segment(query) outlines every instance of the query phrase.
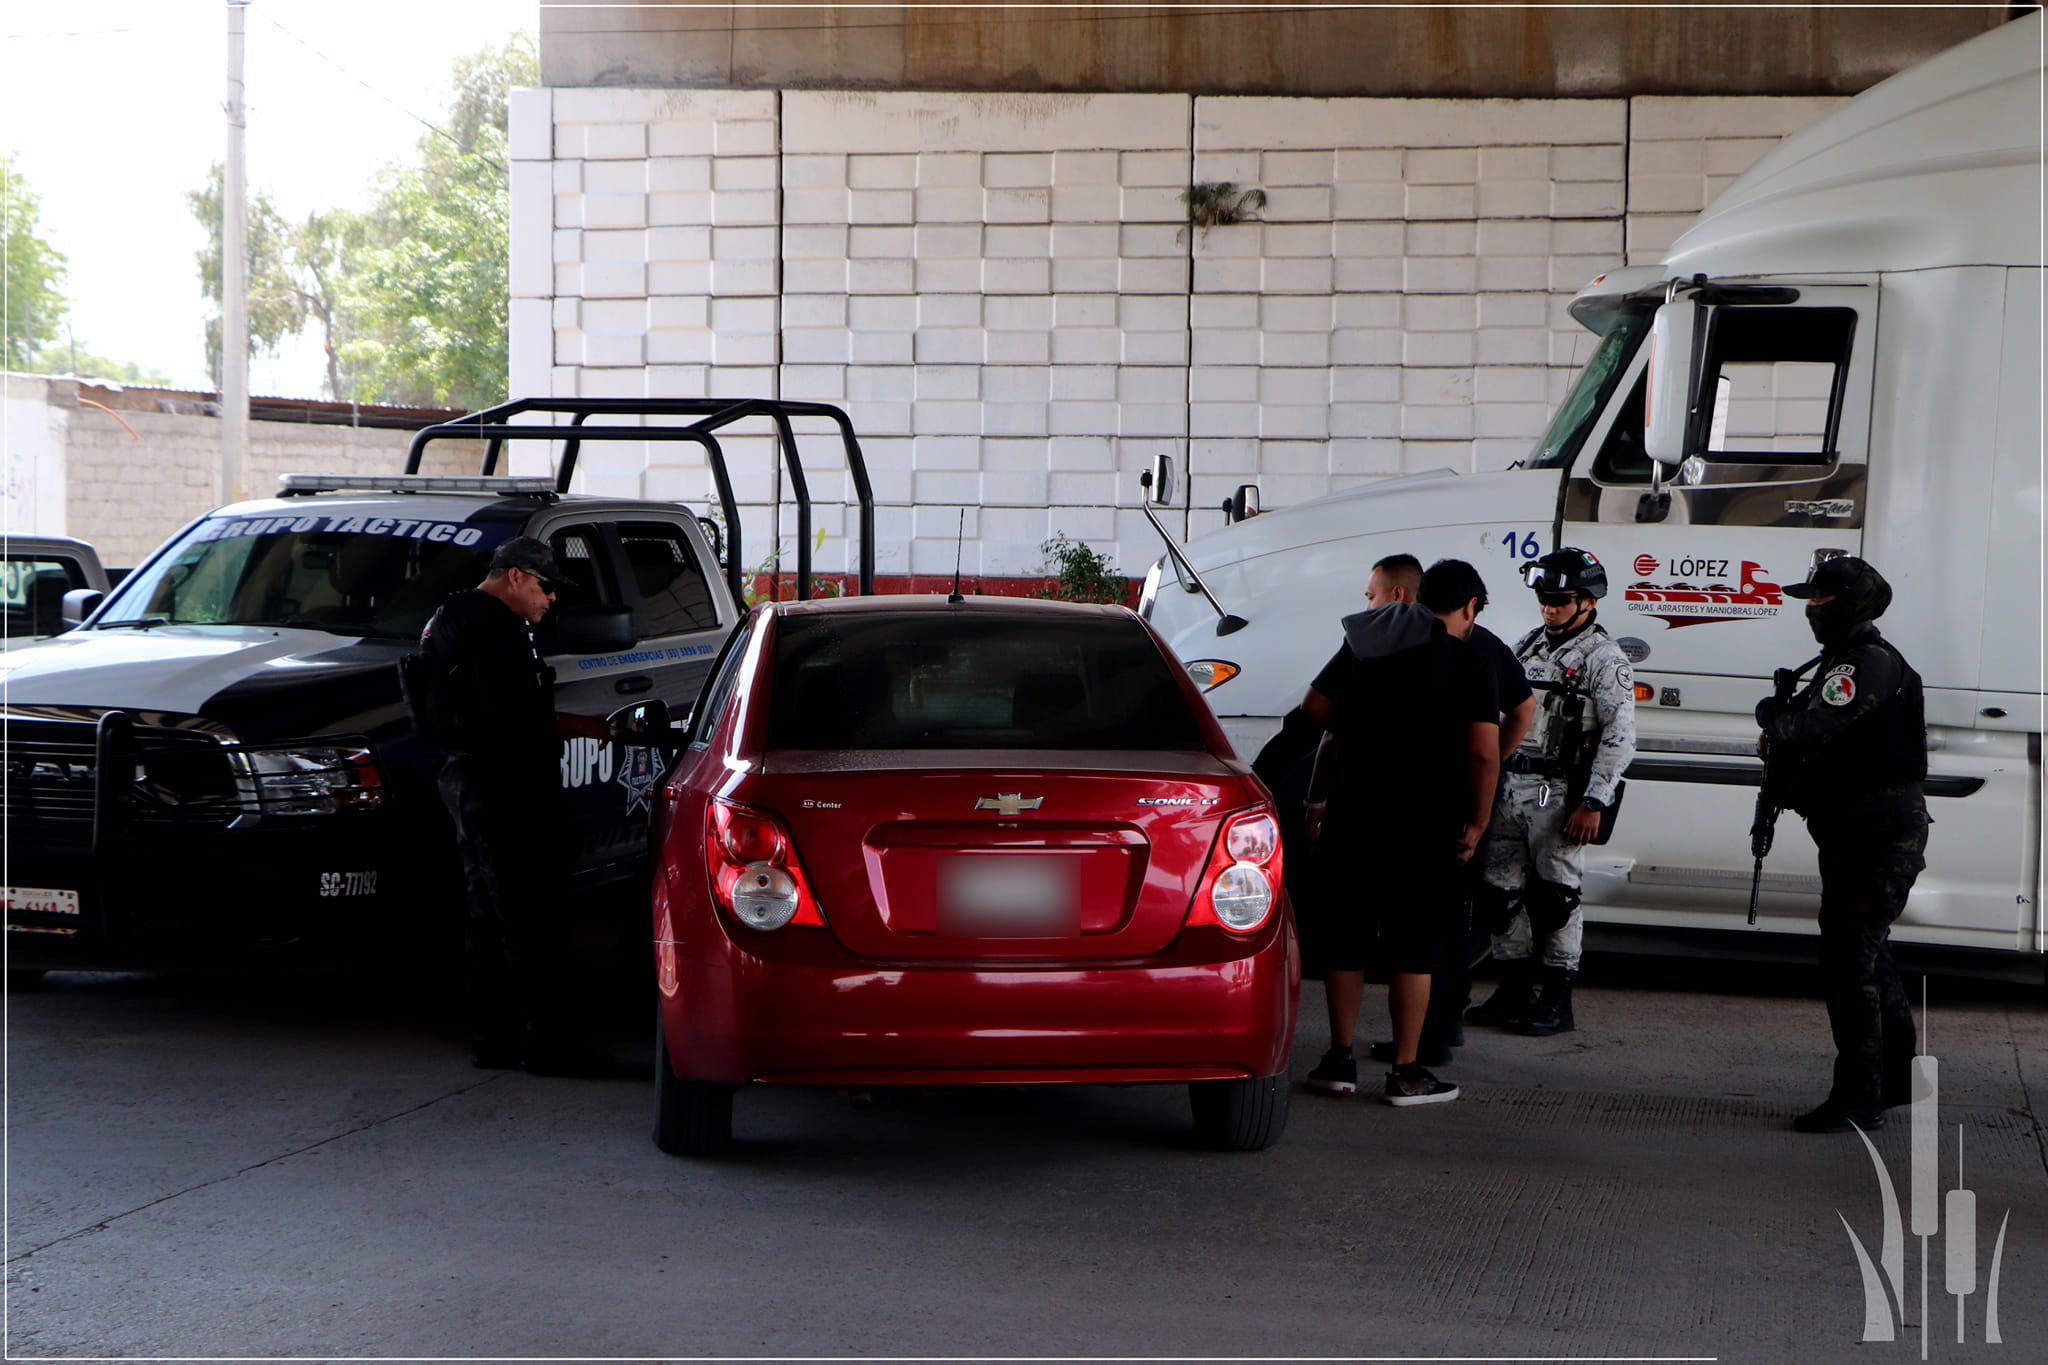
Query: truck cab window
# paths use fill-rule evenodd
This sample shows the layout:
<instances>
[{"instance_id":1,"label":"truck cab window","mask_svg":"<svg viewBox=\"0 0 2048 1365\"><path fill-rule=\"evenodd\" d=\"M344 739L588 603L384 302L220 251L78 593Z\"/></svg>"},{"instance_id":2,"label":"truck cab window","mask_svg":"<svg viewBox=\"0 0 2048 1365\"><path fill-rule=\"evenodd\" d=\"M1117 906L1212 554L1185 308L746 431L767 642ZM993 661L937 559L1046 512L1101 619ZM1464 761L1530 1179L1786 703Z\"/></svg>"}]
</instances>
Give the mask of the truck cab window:
<instances>
[{"instance_id":1,"label":"truck cab window","mask_svg":"<svg viewBox=\"0 0 2048 1365\"><path fill-rule=\"evenodd\" d=\"M1724 307L1716 317L1703 367L1712 423L1705 456L1711 461L1777 464L1823 463L1831 451L1857 318L1852 308Z\"/></svg>"},{"instance_id":2,"label":"truck cab window","mask_svg":"<svg viewBox=\"0 0 2048 1365\"><path fill-rule=\"evenodd\" d=\"M617 527L637 634L649 638L715 628L720 623L711 587L683 528L670 522L620 522Z\"/></svg>"},{"instance_id":3,"label":"truck cab window","mask_svg":"<svg viewBox=\"0 0 2048 1365\"><path fill-rule=\"evenodd\" d=\"M1650 462L1645 452L1644 435L1647 373L1639 378L1622 404L1595 458L1592 475L1604 484L1649 483L1651 479Z\"/></svg>"},{"instance_id":4,"label":"truck cab window","mask_svg":"<svg viewBox=\"0 0 2048 1365\"><path fill-rule=\"evenodd\" d=\"M556 609L595 606L617 606L621 601L609 566L601 552L601 541L596 527L579 525L552 530L547 537L558 565L570 581L557 586Z\"/></svg>"}]
</instances>

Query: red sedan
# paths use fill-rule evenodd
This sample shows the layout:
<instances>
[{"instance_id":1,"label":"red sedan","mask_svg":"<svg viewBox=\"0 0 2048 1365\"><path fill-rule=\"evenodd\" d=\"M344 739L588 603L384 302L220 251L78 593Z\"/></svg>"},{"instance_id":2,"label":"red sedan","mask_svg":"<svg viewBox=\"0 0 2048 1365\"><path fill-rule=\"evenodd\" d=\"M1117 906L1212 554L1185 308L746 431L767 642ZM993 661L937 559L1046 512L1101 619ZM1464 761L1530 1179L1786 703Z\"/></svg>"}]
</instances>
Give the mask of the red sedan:
<instances>
[{"instance_id":1,"label":"red sedan","mask_svg":"<svg viewBox=\"0 0 2048 1365\"><path fill-rule=\"evenodd\" d=\"M1284 1130L1300 964L1270 794L1235 755L1205 702L1150 628L1127 609L1017 600L896 597L777 604L756 610L730 641L707 686L660 804L653 914L659 995L656 1143L669 1153L713 1154L731 1142L734 1092L752 1083L842 1086L1186 1082L1199 1135L1217 1148L1266 1148Z\"/></svg>"}]
</instances>

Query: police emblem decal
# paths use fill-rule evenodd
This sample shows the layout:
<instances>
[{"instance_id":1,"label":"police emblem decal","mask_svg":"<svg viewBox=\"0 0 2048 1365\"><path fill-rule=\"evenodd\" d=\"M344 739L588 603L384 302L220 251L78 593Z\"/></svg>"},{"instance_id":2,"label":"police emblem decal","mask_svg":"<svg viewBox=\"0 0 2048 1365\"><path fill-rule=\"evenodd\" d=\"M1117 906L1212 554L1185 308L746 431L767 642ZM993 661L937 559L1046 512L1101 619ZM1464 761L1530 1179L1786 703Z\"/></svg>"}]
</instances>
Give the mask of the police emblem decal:
<instances>
[{"instance_id":1,"label":"police emblem decal","mask_svg":"<svg viewBox=\"0 0 2048 1365\"><path fill-rule=\"evenodd\" d=\"M646 808L650 794L659 783L665 769L660 752L656 749L627 746L624 750L624 758L617 781L627 792L626 814Z\"/></svg>"},{"instance_id":2,"label":"police emblem decal","mask_svg":"<svg viewBox=\"0 0 2048 1365\"><path fill-rule=\"evenodd\" d=\"M1821 698L1826 704L1837 707L1849 705L1855 699L1856 687L1852 677L1843 673L1834 673L1825 678L1821 691Z\"/></svg>"}]
</instances>

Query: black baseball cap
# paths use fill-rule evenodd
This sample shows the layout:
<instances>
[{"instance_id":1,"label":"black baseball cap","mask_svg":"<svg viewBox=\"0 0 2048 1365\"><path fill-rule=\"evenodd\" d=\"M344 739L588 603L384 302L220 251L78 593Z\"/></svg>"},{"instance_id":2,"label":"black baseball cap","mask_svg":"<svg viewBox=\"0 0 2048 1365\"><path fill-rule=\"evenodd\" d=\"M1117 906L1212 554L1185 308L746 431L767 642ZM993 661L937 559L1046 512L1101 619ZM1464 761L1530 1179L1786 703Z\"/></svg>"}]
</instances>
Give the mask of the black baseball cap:
<instances>
[{"instance_id":1,"label":"black baseball cap","mask_svg":"<svg viewBox=\"0 0 2048 1365\"><path fill-rule=\"evenodd\" d=\"M1806 582L1784 586L1783 590L1788 596L1803 599L1819 595L1829 595L1859 599L1874 598L1881 594L1889 601L1889 586L1875 568L1866 561L1856 556L1842 555L1829 558L1815 567Z\"/></svg>"},{"instance_id":2,"label":"black baseball cap","mask_svg":"<svg viewBox=\"0 0 2048 1365\"><path fill-rule=\"evenodd\" d=\"M534 537L518 536L509 539L499 545L491 556L491 572L497 573L516 568L538 576L550 586L578 586L575 580L560 572L552 548L545 542Z\"/></svg>"}]
</instances>

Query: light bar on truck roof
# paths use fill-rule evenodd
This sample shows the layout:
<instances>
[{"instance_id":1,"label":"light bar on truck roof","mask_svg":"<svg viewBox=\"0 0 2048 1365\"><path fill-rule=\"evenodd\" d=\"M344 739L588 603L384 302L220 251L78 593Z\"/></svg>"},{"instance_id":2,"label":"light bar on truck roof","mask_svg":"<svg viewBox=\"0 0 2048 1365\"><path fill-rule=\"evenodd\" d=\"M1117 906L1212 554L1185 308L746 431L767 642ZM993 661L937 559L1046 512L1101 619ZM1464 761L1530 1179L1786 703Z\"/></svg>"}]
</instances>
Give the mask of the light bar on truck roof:
<instances>
[{"instance_id":1,"label":"light bar on truck roof","mask_svg":"<svg viewBox=\"0 0 2048 1365\"><path fill-rule=\"evenodd\" d=\"M348 491L411 493L438 493L555 494L555 483L551 477L536 476L325 474L294 473L280 476L280 489L287 494Z\"/></svg>"}]
</instances>

